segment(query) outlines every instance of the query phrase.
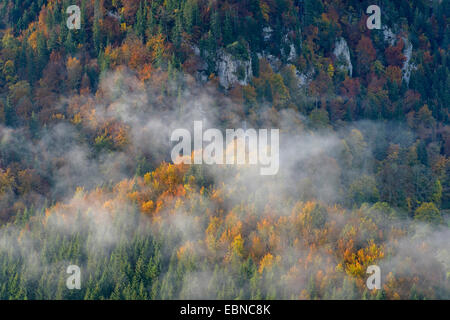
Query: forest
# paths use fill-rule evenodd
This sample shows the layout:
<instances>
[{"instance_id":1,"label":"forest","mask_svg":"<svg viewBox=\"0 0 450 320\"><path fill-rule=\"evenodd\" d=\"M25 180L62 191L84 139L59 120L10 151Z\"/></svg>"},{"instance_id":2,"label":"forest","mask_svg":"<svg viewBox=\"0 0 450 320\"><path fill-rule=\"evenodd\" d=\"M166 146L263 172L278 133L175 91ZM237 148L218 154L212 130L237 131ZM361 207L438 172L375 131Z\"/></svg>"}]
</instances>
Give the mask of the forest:
<instances>
[{"instance_id":1,"label":"forest","mask_svg":"<svg viewBox=\"0 0 450 320\"><path fill-rule=\"evenodd\" d=\"M331 0L0 0L0 300L131 299L327 299L410 300L450 299L450 26L450 1ZM193 121L202 121L207 128L276 128L280 130L280 161L278 174L265 177L252 165L173 164L171 160L171 132L178 127L192 129ZM66 284L68 265L81 267L81 289L70 290ZM369 29L366 23L370 4L381 7L381 29ZM381 269L381 289L369 290L366 284L370 264ZM66 9L73 4L79 7L80 28L69 28L72 16Z\"/></svg>"}]
</instances>

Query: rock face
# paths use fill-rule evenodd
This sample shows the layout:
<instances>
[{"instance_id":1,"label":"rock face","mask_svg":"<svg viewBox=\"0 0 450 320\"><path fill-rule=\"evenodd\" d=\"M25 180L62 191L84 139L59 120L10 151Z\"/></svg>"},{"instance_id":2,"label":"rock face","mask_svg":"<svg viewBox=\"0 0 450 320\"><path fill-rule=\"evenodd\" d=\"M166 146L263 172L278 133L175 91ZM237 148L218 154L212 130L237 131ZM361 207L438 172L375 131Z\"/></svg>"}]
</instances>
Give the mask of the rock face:
<instances>
[{"instance_id":1,"label":"rock face","mask_svg":"<svg viewBox=\"0 0 450 320\"><path fill-rule=\"evenodd\" d=\"M261 54L262 53L257 53L258 60L259 59L265 58L274 72L278 73L282 65L282 61L274 55L264 52Z\"/></svg>"},{"instance_id":2,"label":"rock face","mask_svg":"<svg viewBox=\"0 0 450 320\"><path fill-rule=\"evenodd\" d=\"M297 79L298 87L301 88L307 85L313 80L315 71L314 68L311 68L308 72L304 73L302 73L296 69L295 70L295 74Z\"/></svg>"},{"instance_id":3,"label":"rock face","mask_svg":"<svg viewBox=\"0 0 450 320\"><path fill-rule=\"evenodd\" d=\"M350 57L350 51L347 43L345 39L341 37L341 38L337 40L335 44L335 48L333 53L336 58L338 62L338 67L342 70L344 70L348 72L351 78L352 74L353 68Z\"/></svg>"},{"instance_id":4,"label":"rock face","mask_svg":"<svg viewBox=\"0 0 450 320\"><path fill-rule=\"evenodd\" d=\"M247 61L243 61L237 58L221 49L217 52L217 62L216 66L217 70L217 74L219 78L219 82L225 89L229 89L233 84L238 83L241 85L247 85L251 79L252 75L251 58Z\"/></svg>"},{"instance_id":5,"label":"rock face","mask_svg":"<svg viewBox=\"0 0 450 320\"><path fill-rule=\"evenodd\" d=\"M204 83L206 83L208 79L208 75L207 71L208 67L207 63L203 60L201 56L201 52L199 47L195 45L190 46L196 58L196 64L197 70L195 74L195 77L197 81Z\"/></svg>"},{"instance_id":6,"label":"rock face","mask_svg":"<svg viewBox=\"0 0 450 320\"><path fill-rule=\"evenodd\" d=\"M396 40L396 36L391 29L385 26L384 25L383 30L384 41L389 43L392 47L394 45Z\"/></svg>"},{"instance_id":7,"label":"rock face","mask_svg":"<svg viewBox=\"0 0 450 320\"><path fill-rule=\"evenodd\" d=\"M411 63L412 52L413 48L412 43L406 37L402 37L403 41L404 41L405 45L403 53L406 59L402 68L402 78L408 85L410 79L411 73L416 67L415 65Z\"/></svg>"},{"instance_id":8,"label":"rock face","mask_svg":"<svg viewBox=\"0 0 450 320\"><path fill-rule=\"evenodd\" d=\"M294 44L290 44L289 47L289 53L287 57L287 61L289 62L293 62L296 59L297 55L296 50ZM283 50L282 52L284 53Z\"/></svg>"},{"instance_id":9,"label":"rock face","mask_svg":"<svg viewBox=\"0 0 450 320\"><path fill-rule=\"evenodd\" d=\"M403 36L401 39L403 40L405 45L404 48L403 53L406 59L403 65L402 70L402 80L409 84L410 79L412 71L417 67L411 63L411 60L413 48L411 41L406 37ZM397 36L389 27L384 27L383 30L384 41L388 43L390 46L394 46L397 40Z\"/></svg>"},{"instance_id":10,"label":"rock face","mask_svg":"<svg viewBox=\"0 0 450 320\"><path fill-rule=\"evenodd\" d=\"M263 37L264 41L270 41L272 35L273 29L269 26L263 28Z\"/></svg>"},{"instance_id":11,"label":"rock face","mask_svg":"<svg viewBox=\"0 0 450 320\"><path fill-rule=\"evenodd\" d=\"M283 44L287 46L288 48L289 49L285 51L285 50L282 45L280 51L281 51L281 55L285 58L287 62L292 62L296 59L297 55L296 49L295 46L290 40L288 36L288 34L286 34L283 38Z\"/></svg>"},{"instance_id":12,"label":"rock face","mask_svg":"<svg viewBox=\"0 0 450 320\"><path fill-rule=\"evenodd\" d=\"M228 52L223 49L219 49L215 55L215 70L218 77L220 85L226 89L230 89L236 82L242 85L247 85L250 81L253 75L252 70L252 61L248 52L248 59L239 58ZM209 53L205 51L201 52L200 48L195 45L190 45L191 48L198 61L196 61L196 72L195 77L197 81L205 83L208 79L208 65L204 58L208 58Z\"/></svg>"}]
</instances>

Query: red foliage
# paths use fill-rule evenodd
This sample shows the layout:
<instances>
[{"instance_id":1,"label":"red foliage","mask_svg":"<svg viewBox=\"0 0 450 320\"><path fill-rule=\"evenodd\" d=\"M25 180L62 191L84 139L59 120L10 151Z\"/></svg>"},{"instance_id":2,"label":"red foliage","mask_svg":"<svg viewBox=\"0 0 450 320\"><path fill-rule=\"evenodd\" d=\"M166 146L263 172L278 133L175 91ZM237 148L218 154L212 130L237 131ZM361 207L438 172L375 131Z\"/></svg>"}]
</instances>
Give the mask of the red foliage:
<instances>
[{"instance_id":1,"label":"red foliage","mask_svg":"<svg viewBox=\"0 0 450 320\"><path fill-rule=\"evenodd\" d=\"M386 61L387 61L389 65L393 66L402 67L404 62L405 62L406 58L403 54L404 45L404 41L399 39L396 44L397 45L388 47L385 51Z\"/></svg>"}]
</instances>

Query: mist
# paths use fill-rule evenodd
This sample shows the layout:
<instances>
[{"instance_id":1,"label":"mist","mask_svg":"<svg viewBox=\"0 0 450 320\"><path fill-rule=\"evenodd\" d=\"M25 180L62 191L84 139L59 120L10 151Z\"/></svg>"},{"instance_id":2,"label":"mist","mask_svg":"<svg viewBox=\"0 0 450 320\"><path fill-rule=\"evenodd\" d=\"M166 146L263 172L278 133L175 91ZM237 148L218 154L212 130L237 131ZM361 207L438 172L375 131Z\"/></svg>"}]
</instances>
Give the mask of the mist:
<instances>
[{"instance_id":1,"label":"mist","mask_svg":"<svg viewBox=\"0 0 450 320\"><path fill-rule=\"evenodd\" d=\"M372 204L357 206L349 203L342 181L351 181L375 171L374 155L380 147L375 136L386 128L386 124L368 121L351 123L335 130L331 128L313 129L309 118L292 109L280 111L275 119L266 115L271 110L262 106L260 116L253 121L242 115L235 103L213 89L193 84L164 101L156 88L142 84L130 70L122 69L102 75L98 94L60 98L58 105L69 110L69 115L81 117L81 121L56 121L40 131L36 140L30 142L21 128L0 128L0 150L3 162L15 159L30 166L47 184L42 193L27 194L22 200L9 190L1 193L0 208L9 212L11 204L20 201L32 211L22 222L6 223L0 228L0 256L18 262L11 276L18 274L21 280L29 284L29 295L40 298L70 298L91 297L92 292L63 293L67 265L78 264L82 271L82 285L94 280L101 281L106 291L132 283L140 257L159 263L158 283L146 284L154 299L178 298L193 299L230 298L299 298L356 299L364 278L360 273L346 269L333 251L348 239L357 250L370 247L371 240L381 252L372 263L382 267L382 285L388 285L391 278L418 278L416 291L423 295L435 289L439 298L449 298L450 232L447 225L433 226L420 223L407 217L392 217ZM184 194L173 194L163 199L156 213L145 214L132 196L134 191L156 193L156 178L144 174L155 169L164 161L170 163L171 133L179 127L192 131L194 121L203 121L204 130L211 128L275 128L280 129L280 171L274 176L262 176L257 165L193 165L181 172L198 180L194 183L179 180L184 187ZM260 286L253 287L250 279L240 279L237 264L249 263L248 256L258 271ZM110 148L98 138L113 123L112 135L124 143L119 148ZM129 278L116 278L124 266L108 261L128 250L130 270L123 271ZM401 144L412 144L415 138L407 128L395 128L392 136L403 136ZM336 290L316 288L320 295L312 298L304 292L319 284L318 278L332 284ZM205 238L205 232L215 217L223 218L210 238ZM263 256L249 255L249 249L260 238ZM55 287L53 297L38 296L40 286ZM176 266L184 272L181 279L173 279L172 260L177 260ZM233 293L219 293L231 280L237 284ZM262 261L269 247L272 261L263 270ZM137 173L138 162L146 158L145 172ZM244 235L242 249L236 249L238 234ZM397 236L390 240L382 235L393 230ZM90 131L91 135L83 135L80 126ZM372 230L375 222L381 226L377 233ZM143 249L155 243L158 250ZM107 270L100 271L102 265L108 265ZM41 281L44 272L47 283ZM183 75L190 84L189 75ZM91 147L94 140L98 148Z\"/></svg>"}]
</instances>

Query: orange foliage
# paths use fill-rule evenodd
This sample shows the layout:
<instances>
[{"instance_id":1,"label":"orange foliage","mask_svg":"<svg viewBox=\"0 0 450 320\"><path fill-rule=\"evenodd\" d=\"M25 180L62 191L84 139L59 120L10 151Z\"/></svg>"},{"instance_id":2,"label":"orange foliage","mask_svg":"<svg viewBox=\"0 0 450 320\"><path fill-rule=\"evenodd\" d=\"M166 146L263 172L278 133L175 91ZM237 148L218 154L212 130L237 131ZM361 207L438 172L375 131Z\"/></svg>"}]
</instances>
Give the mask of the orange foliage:
<instances>
[{"instance_id":1,"label":"orange foliage","mask_svg":"<svg viewBox=\"0 0 450 320\"><path fill-rule=\"evenodd\" d=\"M399 39L396 44L397 45L388 47L385 51L386 60L390 66L396 66L401 68L406 58L403 54L404 42L403 40Z\"/></svg>"}]
</instances>

